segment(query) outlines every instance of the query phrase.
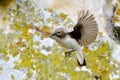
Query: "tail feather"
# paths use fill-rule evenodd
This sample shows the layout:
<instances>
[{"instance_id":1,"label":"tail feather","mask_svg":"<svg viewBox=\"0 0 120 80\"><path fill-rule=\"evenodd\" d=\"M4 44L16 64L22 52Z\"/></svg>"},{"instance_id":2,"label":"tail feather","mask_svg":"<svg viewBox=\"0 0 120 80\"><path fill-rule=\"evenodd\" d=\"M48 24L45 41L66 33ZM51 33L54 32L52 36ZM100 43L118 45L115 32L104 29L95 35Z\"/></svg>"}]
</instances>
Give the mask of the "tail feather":
<instances>
[{"instance_id":1,"label":"tail feather","mask_svg":"<svg viewBox=\"0 0 120 80\"><path fill-rule=\"evenodd\" d=\"M77 61L79 66L86 66L86 62L83 54L81 50L78 50L76 55Z\"/></svg>"},{"instance_id":2,"label":"tail feather","mask_svg":"<svg viewBox=\"0 0 120 80\"><path fill-rule=\"evenodd\" d=\"M80 64L80 63L77 58L78 66L86 66L86 61L85 58L83 64Z\"/></svg>"}]
</instances>

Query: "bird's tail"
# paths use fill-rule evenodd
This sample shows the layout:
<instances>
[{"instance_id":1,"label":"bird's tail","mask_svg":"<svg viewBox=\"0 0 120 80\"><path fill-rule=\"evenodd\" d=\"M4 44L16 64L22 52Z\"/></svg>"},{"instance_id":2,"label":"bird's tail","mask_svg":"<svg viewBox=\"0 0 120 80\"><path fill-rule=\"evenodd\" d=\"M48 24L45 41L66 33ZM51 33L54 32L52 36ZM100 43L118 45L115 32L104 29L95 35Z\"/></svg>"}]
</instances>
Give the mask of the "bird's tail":
<instances>
[{"instance_id":1,"label":"bird's tail","mask_svg":"<svg viewBox=\"0 0 120 80\"><path fill-rule=\"evenodd\" d=\"M83 54L81 51L82 50L78 50L76 55L77 61L79 66L86 66L86 62Z\"/></svg>"}]
</instances>

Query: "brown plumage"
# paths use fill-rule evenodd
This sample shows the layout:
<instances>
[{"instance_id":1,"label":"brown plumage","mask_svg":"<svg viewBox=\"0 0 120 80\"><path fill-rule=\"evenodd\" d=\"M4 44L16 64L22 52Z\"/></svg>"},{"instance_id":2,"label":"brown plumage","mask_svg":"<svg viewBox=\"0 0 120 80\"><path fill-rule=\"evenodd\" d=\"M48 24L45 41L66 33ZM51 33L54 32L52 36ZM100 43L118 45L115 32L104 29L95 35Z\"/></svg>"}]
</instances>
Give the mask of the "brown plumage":
<instances>
[{"instance_id":1,"label":"brown plumage","mask_svg":"<svg viewBox=\"0 0 120 80\"><path fill-rule=\"evenodd\" d=\"M80 11L78 16L78 20L77 25L73 28L80 27L81 37L80 41L79 39L78 41L81 46L87 46L93 42L95 40L98 33L98 31L97 24L93 15L88 12L90 11ZM80 26L78 25L82 25L82 27Z\"/></svg>"}]
</instances>

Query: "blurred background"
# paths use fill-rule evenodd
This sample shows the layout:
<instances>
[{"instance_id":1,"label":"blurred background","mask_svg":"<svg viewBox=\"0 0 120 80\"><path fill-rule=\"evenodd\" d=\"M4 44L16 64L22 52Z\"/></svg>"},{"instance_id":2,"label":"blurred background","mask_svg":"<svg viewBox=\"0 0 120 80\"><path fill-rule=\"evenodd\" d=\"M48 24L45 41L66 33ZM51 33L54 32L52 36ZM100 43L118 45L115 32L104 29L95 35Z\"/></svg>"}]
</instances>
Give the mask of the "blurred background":
<instances>
[{"instance_id":1,"label":"blurred background","mask_svg":"<svg viewBox=\"0 0 120 80\"><path fill-rule=\"evenodd\" d=\"M0 0L0 80L119 80L120 78L120 17L119 19L120 13L120 1L118 0L48 0ZM44 33L50 33L54 32L55 29L60 27L64 27L69 31L71 31L77 21L78 11L85 9L83 10L88 10L94 15L98 25L99 34L98 35L96 41L87 47L83 48L82 51L84 54L86 59L87 65L88 66L82 67L78 67L75 55L76 54L74 51L71 57L65 57L65 56L64 52L68 51L62 47L53 40L49 38L49 35ZM36 31L34 27L38 27L40 30L40 32Z\"/></svg>"}]
</instances>

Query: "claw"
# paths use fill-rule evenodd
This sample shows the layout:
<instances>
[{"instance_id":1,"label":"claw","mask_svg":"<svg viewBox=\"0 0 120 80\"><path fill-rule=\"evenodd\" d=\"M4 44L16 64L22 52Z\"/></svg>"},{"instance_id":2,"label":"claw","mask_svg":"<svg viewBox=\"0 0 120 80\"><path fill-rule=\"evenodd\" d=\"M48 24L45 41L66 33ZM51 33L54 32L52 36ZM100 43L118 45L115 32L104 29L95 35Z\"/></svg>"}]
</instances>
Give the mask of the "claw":
<instances>
[{"instance_id":1,"label":"claw","mask_svg":"<svg viewBox=\"0 0 120 80\"><path fill-rule=\"evenodd\" d=\"M73 50L65 52L65 56L67 57L67 56L71 57L71 53L75 51L76 50Z\"/></svg>"},{"instance_id":2,"label":"claw","mask_svg":"<svg viewBox=\"0 0 120 80\"><path fill-rule=\"evenodd\" d=\"M66 56L71 57L71 52L67 51L69 52L65 52L65 56L68 57Z\"/></svg>"}]
</instances>

